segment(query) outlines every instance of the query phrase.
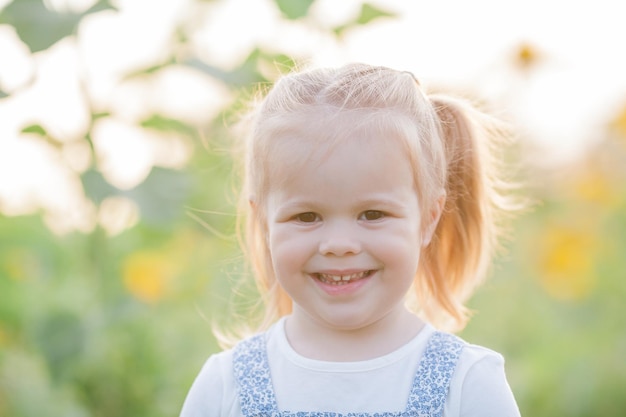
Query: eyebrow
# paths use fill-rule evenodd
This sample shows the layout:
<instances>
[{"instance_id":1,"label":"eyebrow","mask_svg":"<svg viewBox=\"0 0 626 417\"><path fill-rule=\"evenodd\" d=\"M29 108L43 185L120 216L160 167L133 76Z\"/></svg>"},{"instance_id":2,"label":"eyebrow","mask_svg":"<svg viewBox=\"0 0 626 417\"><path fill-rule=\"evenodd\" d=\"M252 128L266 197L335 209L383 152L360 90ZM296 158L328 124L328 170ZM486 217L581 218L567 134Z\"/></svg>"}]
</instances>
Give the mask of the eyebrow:
<instances>
[{"instance_id":1,"label":"eyebrow","mask_svg":"<svg viewBox=\"0 0 626 417\"><path fill-rule=\"evenodd\" d=\"M379 197L375 196L360 200L354 201L353 205L358 207L377 206L389 207L396 209L403 209L407 206L399 202L394 199L382 196ZM326 203L321 203L303 198L298 198L284 203L280 206L280 210L296 210L300 208L315 211L323 208Z\"/></svg>"},{"instance_id":2,"label":"eyebrow","mask_svg":"<svg viewBox=\"0 0 626 417\"><path fill-rule=\"evenodd\" d=\"M358 201L358 205L378 205L389 206L393 207L400 208L404 207L404 204L400 203L394 199L389 198L385 197L375 197L373 198L369 198L362 200Z\"/></svg>"},{"instance_id":3,"label":"eyebrow","mask_svg":"<svg viewBox=\"0 0 626 417\"><path fill-rule=\"evenodd\" d=\"M284 210L289 211L303 209L307 209L307 210L311 209L316 210L319 208L320 204L314 202L309 200L301 199L296 199L292 200L289 200L278 206L280 212Z\"/></svg>"}]
</instances>

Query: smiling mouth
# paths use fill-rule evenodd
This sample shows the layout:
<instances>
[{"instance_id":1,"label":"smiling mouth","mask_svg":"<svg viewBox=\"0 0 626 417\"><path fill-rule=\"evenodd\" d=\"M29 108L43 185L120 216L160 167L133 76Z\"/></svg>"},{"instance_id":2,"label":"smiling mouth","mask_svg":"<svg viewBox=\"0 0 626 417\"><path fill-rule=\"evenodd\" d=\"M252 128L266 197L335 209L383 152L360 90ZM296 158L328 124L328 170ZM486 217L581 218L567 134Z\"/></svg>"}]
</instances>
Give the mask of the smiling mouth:
<instances>
[{"instance_id":1,"label":"smiling mouth","mask_svg":"<svg viewBox=\"0 0 626 417\"><path fill-rule=\"evenodd\" d=\"M335 285L345 285L350 283L370 276L374 271L372 270L368 270L352 274L338 275L321 273L317 273L313 274L316 279L326 284Z\"/></svg>"}]
</instances>

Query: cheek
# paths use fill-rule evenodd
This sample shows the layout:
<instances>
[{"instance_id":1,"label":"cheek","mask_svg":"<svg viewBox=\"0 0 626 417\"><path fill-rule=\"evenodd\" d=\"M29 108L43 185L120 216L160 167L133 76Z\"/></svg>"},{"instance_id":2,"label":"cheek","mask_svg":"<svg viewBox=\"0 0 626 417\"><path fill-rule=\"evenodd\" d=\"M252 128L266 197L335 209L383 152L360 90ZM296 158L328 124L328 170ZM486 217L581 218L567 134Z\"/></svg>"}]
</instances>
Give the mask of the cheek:
<instances>
[{"instance_id":1,"label":"cheek","mask_svg":"<svg viewBox=\"0 0 626 417\"><path fill-rule=\"evenodd\" d=\"M313 239L308 235L299 233L286 226L279 225L274 227L270 228L269 239L269 248L272 261L276 267L280 267L284 263L292 264L310 256L313 251Z\"/></svg>"},{"instance_id":2,"label":"cheek","mask_svg":"<svg viewBox=\"0 0 626 417\"><path fill-rule=\"evenodd\" d=\"M392 266L412 275L417 271L421 250L420 238L418 232L412 233L403 228L391 233L384 235L378 236L376 243L380 256L385 258L385 261L391 268Z\"/></svg>"}]
</instances>

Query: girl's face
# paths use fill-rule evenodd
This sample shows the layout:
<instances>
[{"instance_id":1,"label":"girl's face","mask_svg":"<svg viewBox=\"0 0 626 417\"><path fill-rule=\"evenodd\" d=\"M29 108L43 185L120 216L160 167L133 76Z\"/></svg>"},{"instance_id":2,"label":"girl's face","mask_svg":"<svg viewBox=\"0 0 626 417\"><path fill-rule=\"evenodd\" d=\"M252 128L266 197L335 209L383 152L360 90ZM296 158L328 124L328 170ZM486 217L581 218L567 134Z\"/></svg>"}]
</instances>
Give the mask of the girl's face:
<instances>
[{"instance_id":1,"label":"girl's face","mask_svg":"<svg viewBox=\"0 0 626 417\"><path fill-rule=\"evenodd\" d=\"M279 282L293 301L292 320L312 320L318 325L338 330L357 330L382 320L391 320L404 314L404 299L417 271L419 258L425 237L420 229L421 220L418 199L415 191L411 166L397 138L380 138L377 134L360 132L345 138L328 152L316 151L297 168L277 166L275 172L280 184L269 191L266 208L269 234L269 245L274 271Z\"/></svg>"}]
</instances>

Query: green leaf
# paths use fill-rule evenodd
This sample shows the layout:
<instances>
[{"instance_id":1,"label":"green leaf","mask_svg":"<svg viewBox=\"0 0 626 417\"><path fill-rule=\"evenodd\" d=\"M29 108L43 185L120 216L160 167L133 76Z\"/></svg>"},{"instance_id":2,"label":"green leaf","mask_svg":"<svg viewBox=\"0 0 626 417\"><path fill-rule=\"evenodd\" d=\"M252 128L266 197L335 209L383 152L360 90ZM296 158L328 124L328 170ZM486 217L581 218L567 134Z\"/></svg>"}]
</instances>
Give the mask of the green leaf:
<instances>
[{"instance_id":1,"label":"green leaf","mask_svg":"<svg viewBox=\"0 0 626 417\"><path fill-rule=\"evenodd\" d=\"M139 77L156 73L161 70L169 67L176 64L176 60L172 57L173 58L169 58L163 62L149 67L140 69L136 71L130 73L125 76L126 79L130 79L135 77Z\"/></svg>"},{"instance_id":2,"label":"green leaf","mask_svg":"<svg viewBox=\"0 0 626 417\"><path fill-rule=\"evenodd\" d=\"M238 87L246 87L261 82L266 82L267 80L258 70L258 62L262 55L260 49L254 49L240 66L231 71L225 71L219 68L207 64L197 59L191 59L185 62L186 65L199 70L209 75L222 81L231 86Z\"/></svg>"},{"instance_id":3,"label":"green leaf","mask_svg":"<svg viewBox=\"0 0 626 417\"><path fill-rule=\"evenodd\" d=\"M100 172L95 170L87 170L81 176L81 180L86 197L92 200L97 206L108 197L116 195L120 195L122 191L118 189L106 181L106 180Z\"/></svg>"},{"instance_id":4,"label":"green leaf","mask_svg":"<svg viewBox=\"0 0 626 417\"><path fill-rule=\"evenodd\" d=\"M8 97L9 94L5 92L1 89L0 90L0 99L3 98Z\"/></svg>"},{"instance_id":5,"label":"green leaf","mask_svg":"<svg viewBox=\"0 0 626 417\"><path fill-rule=\"evenodd\" d=\"M38 124L34 124L26 127L21 130L21 133L30 133L39 135L44 137L48 136L47 132L46 131L42 126Z\"/></svg>"},{"instance_id":6,"label":"green leaf","mask_svg":"<svg viewBox=\"0 0 626 417\"><path fill-rule=\"evenodd\" d=\"M153 167L146 179L140 184L129 190L121 190L107 182L100 172L92 169L87 171L80 176L86 196L98 205L107 198L113 196L122 196L133 200L139 208L141 220L152 225L167 226L182 215L184 203L189 194L191 184L189 176L185 172L159 167Z\"/></svg>"},{"instance_id":7,"label":"green leaf","mask_svg":"<svg viewBox=\"0 0 626 417\"><path fill-rule=\"evenodd\" d=\"M337 27L332 30L338 36L342 36L344 32L357 26L364 25L369 23L376 19L388 17L393 17L391 18L398 16L394 13L385 11L374 6L368 3L364 3L361 8L359 16L353 21Z\"/></svg>"},{"instance_id":8,"label":"green leaf","mask_svg":"<svg viewBox=\"0 0 626 417\"><path fill-rule=\"evenodd\" d=\"M21 130L21 133L33 134L38 136L46 142L56 148L59 149L63 147L63 142L56 138L50 135L45 129L45 128L38 124L34 124L26 127Z\"/></svg>"},{"instance_id":9,"label":"green leaf","mask_svg":"<svg viewBox=\"0 0 626 417\"><path fill-rule=\"evenodd\" d=\"M19 37L30 49L34 53L48 48L60 40L74 33L76 27L80 19L80 15L53 12L46 7L42 0L14 0L0 13L0 23L5 23L14 26Z\"/></svg>"},{"instance_id":10,"label":"green leaf","mask_svg":"<svg viewBox=\"0 0 626 417\"><path fill-rule=\"evenodd\" d=\"M153 167L149 175L141 184L134 188L123 193L123 195L135 201L140 209L141 219L147 223L158 226L169 226L173 221L182 216L184 203L189 194L191 184L189 176L184 172L158 167Z\"/></svg>"},{"instance_id":11,"label":"green leaf","mask_svg":"<svg viewBox=\"0 0 626 417\"><path fill-rule=\"evenodd\" d=\"M99 119L106 118L110 116L110 113L108 112L97 112L99 113L94 113L91 115L92 119L92 121L95 121Z\"/></svg>"},{"instance_id":12,"label":"green leaf","mask_svg":"<svg viewBox=\"0 0 626 417\"><path fill-rule=\"evenodd\" d=\"M267 83L272 81L282 74L287 73L296 67L297 61L293 58L284 54L274 54L266 52L256 48L249 54L241 65L233 70L229 71L225 71L194 58L186 61L185 65L192 67L222 81L232 87L240 88L242 87L246 88L252 85L262 83Z\"/></svg>"},{"instance_id":13,"label":"green leaf","mask_svg":"<svg viewBox=\"0 0 626 417\"><path fill-rule=\"evenodd\" d=\"M287 55L283 54L278 54L266 57L273 62L272 63L276 66L283 72L287 72L291 71L296 67L297 63L293 58Z\"/></svg>"},{"instance_id":14,"label":"green leaf","mask_svg":"<svg viewBox=\"0 0 626 417\"><path fill-rule=\"evenodd\" d=\"M193 137L197 134L196 129L178 120L170 118L165 117L156 114L141 122L141 127L148 128L166 132L171 131L183 133Z\"/></svg>"},{"instance_id":15,"label":"green leaf","mask_svg":"<svg viewBox=\"0 0 626 417\"><path fill-rule=\"evenodd\" d=\"M368 3L364 3L362 6L360 15L356 21L356 23L363 25L368 23L375 19L386 17L393 17L397 16L393 13L382 10L375 7Z\"/></svg>"},{"instance_id":16,"label":"green leaf","mask_svg":"<svg viewBox=\"0 0 626 417\"><path fill-rule=\"evenodd\" d=\"M106 10L112 10L117 11L118 9L110 3L110 0L100 0L81 15L83 16L83 17L89 14L100 12Z\"/></svg>"},{"instance_id":17,"label":"green leaf","mask_svg":"<svg viewBox=\"0 0 626 417\"><path fill-rule=\"evenodd\" d=\"M275 0L278 7L283 14L285 16L289 19L293 20L301 18L306 16L311 6L315 0Z\"/></svg>"},{"instance_id":18,"label":"green leaf","mask_svg":"<svg viewBox=\"0 0 626 417\"><path fill-rule=\"evenodd\" d=\"M47 49L60 40L75 33L78 24L84 15L107 9L114 9L107 0L101 0L83 14L68 13L61 13L48 9L42 0L15 0L0 11L0 24L4 23L13 26L21 40L26 44L33 53Z\"/></svg>"},{"instance_id":19,"label":"green leaf","mask_svg":"<svg viewBox=\"0 0 626 417\"><path fill-rule=\"evenodd\" d=\"M84 351L85 341L86 336L84 327L79 317L72 313L66 312L54 312L43 319L37 326L35 332L35 338L43 355L46 360L54 378L59 378L63 372L67 370L69 364L76 361L77 357Z\"/></svg>"}]
</instances>

